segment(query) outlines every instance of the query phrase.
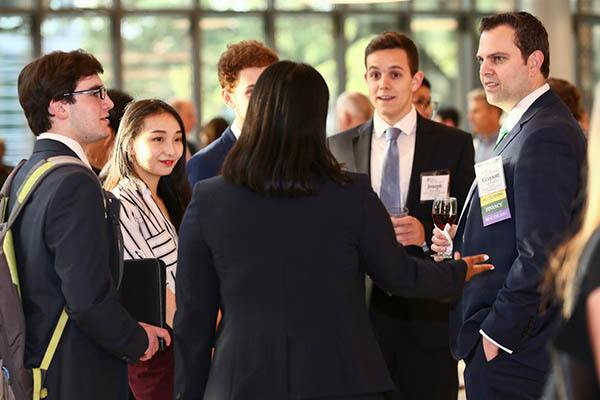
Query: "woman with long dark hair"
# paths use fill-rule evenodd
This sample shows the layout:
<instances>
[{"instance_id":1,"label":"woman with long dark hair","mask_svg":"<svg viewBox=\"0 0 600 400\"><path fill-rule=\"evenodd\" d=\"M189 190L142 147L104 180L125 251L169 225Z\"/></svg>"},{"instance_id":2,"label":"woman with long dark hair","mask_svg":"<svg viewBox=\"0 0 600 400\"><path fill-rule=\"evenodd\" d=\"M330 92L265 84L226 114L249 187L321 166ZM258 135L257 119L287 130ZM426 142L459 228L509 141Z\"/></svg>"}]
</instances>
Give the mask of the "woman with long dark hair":
<instances>
[{"instance_id":1,"label":"woman with long dark hair","mask_svg":"<svg viewBox=\"0 0 600 400\"><path fill-rule=\"evenodd\" d=\"M161 100L149 99L132 102L127 107L116 136L115 146L110 162L109 171L104 186L115 194L121 202L120 224L123 236L125 259L155 258L163 260L167 267L167 283L166 298L167 324L171 327L175 308L175 281L177 265L177 234L190 194L185 167L185 155L186 144L184 127L181 118L171 106ZM152 359L129 366L129 384L137 400L171 399L173 386L173 349L169 347L163 352L157 353Z\"/></svg>"},{"instance_id":2,"label":"woman with long dark hair","mask_svg":"<svg viewBox=\"0 0 600 400\"><path fill-rule=\"evenodd\" d=\"M284 61L272 65L263 72L253 91L241 136L223 164L222 175L197 184L182 223L180 237L176 315L174 329L175 369L175 396L187 399L381 399L381 393L394 388L370 324L365 305L364 274L368 274L385 290L396 295L429 297L456 296L466 279L493 266L475 264L484 260L484 255L438 264L408 257L402 246L397 245L391 221L384 207L372 190L367 175L344 173L326 147L325 130L329 95L325 81L315 69L307 65ZM219 307L222 311L222 320L216 333L215 320Z\"/></svg>"},{"instance_id":3,"label":"woman with long dark hair","mask_svg":"<svg viewBox=\"0 0 600 400\"><path fill-rule=\"evenodd\" d=\"M553 297L561 302L564 322L554 341L555 356L553 362L553 398L568 400L588 400L600 398L600 84L595 90L595 101L592 115L587 157L588 162L587 175L586 198L584 202L581 223L576 232L559 246L552 255L542 288L547 297Z\"/></svg>"}]
</instances>

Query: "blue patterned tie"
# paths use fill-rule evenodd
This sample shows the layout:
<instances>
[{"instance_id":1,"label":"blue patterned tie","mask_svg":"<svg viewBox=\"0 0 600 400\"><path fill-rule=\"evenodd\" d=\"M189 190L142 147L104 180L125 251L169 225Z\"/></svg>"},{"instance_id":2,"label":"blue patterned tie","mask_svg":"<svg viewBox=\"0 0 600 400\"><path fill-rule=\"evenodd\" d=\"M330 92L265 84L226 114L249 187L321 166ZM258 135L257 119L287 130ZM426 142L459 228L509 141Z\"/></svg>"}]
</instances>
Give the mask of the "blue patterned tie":
<instances>
[{"instance_id":1,"label":"blue patterned tie","mask_svg":"<svg viewBox=\"0 0 600 400\"><path fill-rule=\"evenodd\" d=\"M383 203L388 209L394 207L398 208L401 207L400 188L399 158L397 142L397 139L401 132L401 130L394 127L389 127L385 132L387 142L386 145L386 152L383 164L382 175L380 190L380 198Z\"/></svg>"}]
</instances>

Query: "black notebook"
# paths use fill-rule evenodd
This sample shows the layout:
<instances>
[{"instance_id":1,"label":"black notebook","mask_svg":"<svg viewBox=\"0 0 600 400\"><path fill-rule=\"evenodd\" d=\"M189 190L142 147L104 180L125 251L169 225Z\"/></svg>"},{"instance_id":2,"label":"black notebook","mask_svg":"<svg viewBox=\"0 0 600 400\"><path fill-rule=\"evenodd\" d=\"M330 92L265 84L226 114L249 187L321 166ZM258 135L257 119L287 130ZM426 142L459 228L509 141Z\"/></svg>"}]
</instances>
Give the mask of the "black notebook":
<instances>
[{"instance_id":1,"label":"black notebook","mask_svg":"<svg viewBox=\"0 0 600 400\"><path fill-rule=\"evenodd\" d=\"M157 259L137 259L135 260L124 260L124 266L123 277L121 285L121 303L134 319L138 321L165 328L166 324L166 267L164 261Z\"/></svg>"}]
</instances>

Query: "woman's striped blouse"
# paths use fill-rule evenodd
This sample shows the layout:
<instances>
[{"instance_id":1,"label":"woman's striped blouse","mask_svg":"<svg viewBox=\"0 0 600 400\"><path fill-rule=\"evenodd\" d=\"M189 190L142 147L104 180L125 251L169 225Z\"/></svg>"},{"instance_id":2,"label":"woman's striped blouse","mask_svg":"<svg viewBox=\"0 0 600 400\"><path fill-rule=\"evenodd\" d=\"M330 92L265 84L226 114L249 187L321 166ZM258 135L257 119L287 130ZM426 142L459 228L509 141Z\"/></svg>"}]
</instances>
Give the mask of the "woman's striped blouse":
<instances>
[{"instance_id":1,"label":"woman's striped blouse","mask_svg":"<svg viewBox=\"0 0 600 400\"><path fill-rule=\"evenodd\" d=\"M157 258L163 260L167 268L167 287L175 294L175 288L177 261L177 246L178 238L175 228L162 212L151 196L151 192L144 182L136 178L122 180L112 192L121 201L120 222L124 244L124 259Z\"/></svg>"}]
</instances>

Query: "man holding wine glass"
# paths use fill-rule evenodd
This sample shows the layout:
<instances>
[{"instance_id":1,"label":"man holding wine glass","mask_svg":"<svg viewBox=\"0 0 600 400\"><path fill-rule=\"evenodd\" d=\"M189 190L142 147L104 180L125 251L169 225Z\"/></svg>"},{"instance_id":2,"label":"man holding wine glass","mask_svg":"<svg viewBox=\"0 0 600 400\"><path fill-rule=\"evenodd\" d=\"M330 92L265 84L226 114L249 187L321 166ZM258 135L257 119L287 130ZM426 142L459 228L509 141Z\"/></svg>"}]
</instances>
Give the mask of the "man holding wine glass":
<instances>
[{"instance_id":1,"label":"man holding wine glass","mask_svg":"<svg viewBox=\"0 0 600 400\"><path fill-rule=\"evenodd\" d=\"M481 34L477 55L480 65L480 77L489 103L499 107L508 113L491 158L475 165L477 178L472 186L458 225L448 231L454 237L454 249L465 255L486 252L496 268L472 279L452 309L450 321L451 349L454 357L466 361L465 380L468 399L539 399L551 363L545 346L554 333L559 314L556 306L541 307L539 288L548 253L567 229L576 212L572 207L582 187L580 172L583 165L586 146L582 131L567 107L546 82L549 72L549 46L547 33L540 21L530 14L521 12L497 15L483 18L480 27ZM439 230L434 230L432 250L444 251L449 243Z\"/></svg>"},{"instance_id":2,"label":"man holding wine glass","mask_svg":"<svg viewBox=\"0 0 600 400\"><path fill-rule=\"evenodd\" d=\"M438 197L433 201L432 212L432 218L435 226L450 243L443 252L438 252L431 255L437 259L452 259L452 244L451 246L452 239L449 232L456 219L457 209L457 200L453 197Z\"/></svg>"},{"instance_id":3,"label":"man holding wine glass","mask_svg":"<svg viewBox=\"0 0 600 400\"><path fill-rule=\"evenodd\" d=\"M412 40L405 35L394 32L385 32L372 39L365 51L366 81L370 99L376 110L373 117L361 125L329 138L328 143L333 154L347 170L369 174L373 188L387 208L395 229L397 240L412 256L427 257L431 243L428 234L433 228L432 213L432 201L440 195L457 197L459 207L463 203L474 175L473 165L474 153L471 136L465 132L437 123L418 115L412 102L414 93L421 85L423 74L418 67L418 51ZM448 304L437 300L411 299L389 295L377 287L373 288L369 303L371 320L397 390L387 398L442 400L456 398L458 387L456 363L451 357L448 346Z\"/></svg>"}]
</instances>

